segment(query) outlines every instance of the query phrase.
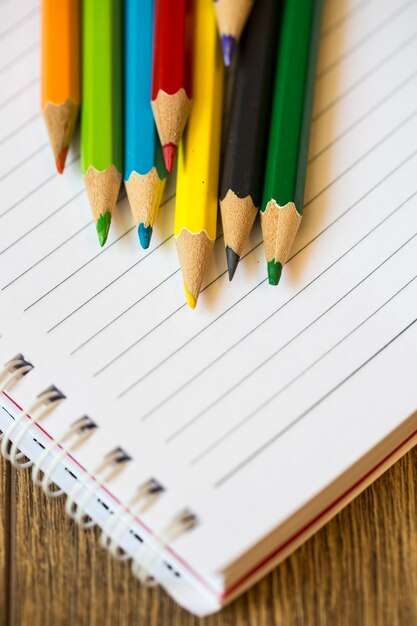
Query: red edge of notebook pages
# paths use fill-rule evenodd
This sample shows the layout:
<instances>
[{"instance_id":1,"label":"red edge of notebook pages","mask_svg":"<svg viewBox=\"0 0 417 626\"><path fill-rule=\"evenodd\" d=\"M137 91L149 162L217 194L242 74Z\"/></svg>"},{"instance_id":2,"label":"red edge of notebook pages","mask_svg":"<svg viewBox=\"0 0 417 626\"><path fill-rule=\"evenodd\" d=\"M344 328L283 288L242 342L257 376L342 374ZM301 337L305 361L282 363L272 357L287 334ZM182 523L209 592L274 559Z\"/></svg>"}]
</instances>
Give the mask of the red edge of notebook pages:
<instances>
[{"instance_id":1,"label":"red edge of notebook pages","mask_svg":"<svg viewBox=\"0 0 417 626\"><path fill-rule=\"evenodd\" d=\"M274 559L289 546L303 535L308 533L309 529L313 526L334 509L363 483L382 466L400 450L411 440L417 436L417 430L415 430L404 440L369 471L316 516L310 520L307 524L274 550L247 572L237 581L222 593L216 592L210 584L167 544L165 548L194 578L212 594L221 601L225 600L241 586L246 582L270 561ZM100 485L109 496L113 500L120 505L124 506L104 485ZM151 536L154 533L137 516L135 519ZM49 439L53 439L50 434L34 420L34 425L38 427ZM72 456L67 452L67 456L79 467L84 471L88 471ZM5 397L20 410L23 409L3 390ZM95 476L91 477L95 480Z\"/></svg>"},{"instance_id":2,"label":"red edge of notebook pages","mask_svg":"<svg viewBox=\"0 0 417 626\"><path fill-rule=\"evenodd\" d=\"M184 88L188 98L192 99L191 70L193 28L193 14L194 0L156 0L155 4L154 21L153 79L152 84L152 100L156 99L159 90L162 90L168 94L172 95Z\"/></svg>"},{"instance_id":3,"label":"red edge of notebook pages","mask_svg":"<svg viewBox=\"0 0 417 626\"><path fill-rule=\"evenodd\" d=\"M247 572L241 578L228 588L225 591L221 596L221 600L224 600L238 589L242 585L246 582L270 561L275 558L289 546L303 535L308 533L309 529L313 526L334 509L353 492L364 483L382 466L393 457L411 440L417 435L417 430L415 430L395 448L373 467L369 471L312 519L303 527Z\"/></svg>"}]
</instances>

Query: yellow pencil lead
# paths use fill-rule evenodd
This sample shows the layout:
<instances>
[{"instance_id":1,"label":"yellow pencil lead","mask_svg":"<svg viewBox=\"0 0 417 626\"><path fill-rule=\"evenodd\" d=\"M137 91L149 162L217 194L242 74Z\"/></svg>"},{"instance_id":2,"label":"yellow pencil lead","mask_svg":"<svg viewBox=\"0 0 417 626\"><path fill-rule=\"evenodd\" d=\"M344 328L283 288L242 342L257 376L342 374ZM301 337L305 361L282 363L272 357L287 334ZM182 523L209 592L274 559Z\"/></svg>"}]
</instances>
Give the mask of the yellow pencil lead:
<instances>
[{"instance_id":1,"label":"yellow pencil lead","mask_svg":"<svg viewBox=\"0 0 417 626\"><path fill-rule=\"evenodd\" d=\"M189 291L187 287L184 282L184 289L187 303L191 309L195 309L197 302L197 297L196 297Z\"/></svg>"}]
</instances>

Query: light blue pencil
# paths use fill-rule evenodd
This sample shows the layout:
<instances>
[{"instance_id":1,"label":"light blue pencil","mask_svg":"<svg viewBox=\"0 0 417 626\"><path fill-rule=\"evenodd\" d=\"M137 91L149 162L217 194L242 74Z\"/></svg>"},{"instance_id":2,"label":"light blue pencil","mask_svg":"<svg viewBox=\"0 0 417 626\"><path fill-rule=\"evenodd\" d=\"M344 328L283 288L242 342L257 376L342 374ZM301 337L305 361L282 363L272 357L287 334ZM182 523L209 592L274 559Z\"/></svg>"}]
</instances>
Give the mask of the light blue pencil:
<instances>
[{"instance_id":1,"label":"light blue pencil","mask_svg":"<svg viewBox=\"0 0 417 626\"><path fill-rule=\"evenodd\" d=\"M124 174L127 193L132 212L138 228L138 234L141 245L144 249L148 248L152 236L153 226L160 204L166 178L166 171L160 143L156 130L151 104L153 22L153 0L125 0L125 169Z\"/></svg>"}]
</instances>

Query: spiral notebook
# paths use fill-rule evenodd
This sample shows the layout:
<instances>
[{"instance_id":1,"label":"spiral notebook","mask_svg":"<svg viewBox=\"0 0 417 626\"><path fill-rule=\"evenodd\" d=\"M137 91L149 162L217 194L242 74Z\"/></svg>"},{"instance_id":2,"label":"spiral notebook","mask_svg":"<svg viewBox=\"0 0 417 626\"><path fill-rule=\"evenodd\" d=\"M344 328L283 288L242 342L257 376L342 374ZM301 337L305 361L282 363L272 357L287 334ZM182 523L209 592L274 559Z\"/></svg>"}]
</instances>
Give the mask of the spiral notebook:
<instances>
[{"instance_id":1,"label":"spiral notebook","mask_svg":"<svg viewBox=\"0 0 417 626\"><path fill-rule=\"evenodd\" d=\"M141 251L125 198L121 197L107 247L99 250L80 171L79 148L74 146L63 178L56 174L39 108L39 5L32 0L7 1L0 8L0 276L1 450L16 466L24 467L51 497L65 496L67 513L86 528L97 523L102 529L101 544L117 558L127 560L140 581L160 583L182 606L201 616L217 610L265 574L417 442L416 347L417 343L417 1L364 0L328 0L324 9L303 223L279 288L268 287L259 228L255 227L233 283L228 283L221 231L196 312L185 307L173 236L174 185L169 183L150 250Z\"/></svg>"}]
</instances>

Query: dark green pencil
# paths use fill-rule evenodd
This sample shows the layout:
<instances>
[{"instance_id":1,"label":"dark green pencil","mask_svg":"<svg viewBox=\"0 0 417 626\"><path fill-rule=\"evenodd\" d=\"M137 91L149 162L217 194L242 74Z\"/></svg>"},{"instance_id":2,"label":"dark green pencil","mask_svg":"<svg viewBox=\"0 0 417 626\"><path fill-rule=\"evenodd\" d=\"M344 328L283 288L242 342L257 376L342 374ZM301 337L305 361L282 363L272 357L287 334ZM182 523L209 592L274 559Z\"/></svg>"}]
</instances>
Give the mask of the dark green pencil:
<instances>
[{"instance_id":1,"label":"dark green pencil","mask_svg":"<svg viewBox=\"0 0 417 626\"><path fill-rule=\"evenodd\" d=\"M317 53L318 47L322 0L285 0L280 39L279 40L270 134L261 213L261 220L265 251L268 267L268 277L270 285L277 285L280 279L282 268L288 257L301 221L306 172Z\"/></svg>"}]
</instances>

